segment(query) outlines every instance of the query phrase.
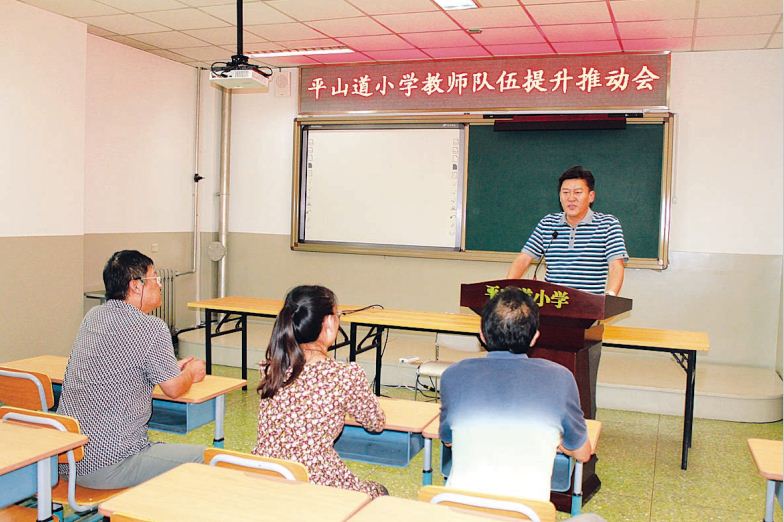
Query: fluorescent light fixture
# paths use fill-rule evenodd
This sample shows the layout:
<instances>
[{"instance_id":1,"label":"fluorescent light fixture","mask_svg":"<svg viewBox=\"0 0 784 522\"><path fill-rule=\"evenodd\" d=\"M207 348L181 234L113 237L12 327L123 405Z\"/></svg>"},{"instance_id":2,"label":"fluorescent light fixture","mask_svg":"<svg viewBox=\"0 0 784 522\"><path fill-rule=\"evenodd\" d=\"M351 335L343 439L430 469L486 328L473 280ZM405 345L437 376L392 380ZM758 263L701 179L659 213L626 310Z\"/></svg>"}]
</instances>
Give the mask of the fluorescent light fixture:
<instances>
[{"instance_id":1,"label":"fluorescent light fixture","mask_svg":"<svg viewBox=\"0 0 784 522\"><path fill-rule=\"evenodd\" d=\"M266 51L250 52L247 56L252 58L269 57L285 57L290 56L313 55L340 54L351 53L355 52L352 49L344 47L334 47L332 48L312 48L294 49L275 51Z\"/></svg>"},{"instance_id":2,"label":"fluorescent light fixture","mask_svg":"<svg viewBox=\"0 0 784 522\"><path fill-rule=\"evenodd\" d=\"M436 3L445 10L451 10L472 9L478 7L476 3L472 0L435 0Z\"/></svg>"}]
</instances>

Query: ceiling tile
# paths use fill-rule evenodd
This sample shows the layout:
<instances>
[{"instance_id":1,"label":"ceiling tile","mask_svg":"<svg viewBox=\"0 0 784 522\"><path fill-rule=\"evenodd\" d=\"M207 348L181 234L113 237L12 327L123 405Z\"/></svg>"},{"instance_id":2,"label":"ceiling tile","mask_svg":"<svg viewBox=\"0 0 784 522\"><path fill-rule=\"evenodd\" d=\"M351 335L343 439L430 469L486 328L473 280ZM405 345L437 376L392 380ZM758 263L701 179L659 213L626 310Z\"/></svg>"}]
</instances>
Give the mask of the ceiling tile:
<instances>
[{"instance_id":1,"label":"ceiling tile","mask_svg":"<svg viewBox=\"0 0 784 522\"><path fill-rule=\"evenodd\" d=\"M417 49L399 49L401 50L374 51L365 53L376 60L384 61L421 60L430 60L431 57Z\"/></svg>"},{"instance_id":2,"label":"ceiling tile","mask_svg":"<svg viewBox=\"0 0 784 522\"><path fill-rule=\"evenodd\" d=\"M371 62L374 60L368 56L361 53L354 53L352 54L319 55L318 55L311 58L320 63L348 63Z\"/></svg>"},{"instance_id":3,"label":"ceiling tile","mask_svg":"<svg viewBox=\"0 0 784 522\"><path fill-rule=\"evenodd\" d=\"M780 14L782 13L782 4L781 0L700 0L698 12L698 17L719 17L746 16Z\"/></svg>"},{"instance_id":4,"label":"ceiling tile","mask_svg":"<svg viewBox=\"0 0 784 522\"><path fill-rule=\"evenodd\" d=\"M481 5L484 7L489 7L510 6L516 6L520 4L515 0L481 0ZM526 2L529 3L531 2Z\"/></svg>"},{"instance_id":5,"label":"ceiling tile","mask_svg":"<svg viewBox=\"0 0 784 522\"><path fill-rule=\"evenodd\" d=\"M542 25L576 23L611 22L608 9L606 4L602 2L586 2L584 3L552 4L548 5L528 5L527 8L536 23Z\"/></svg>"},{"instance_id":6,"label":"ceiling tile","mask_svg":"<svg viewBox=\"0 0 784 522\"><path fill-rule=\"evenodd\" d=\"M191 59L187 57L181 55L167 50L154 49L149 51L151 53L167 59L181 63L186 63L191 61Z\"/></svg>"},{"instance_id":7,"label":"ceiling tile","mask_svg":"<svg viewBox=\"0 0 784 522\"><path fill-rule=\"evenodd\" d=\"M362 12L358 10L343 0L319 0L315 2L311 0L272 0L267 2L268 5L297 20L303 21L318 20L337 18L345 18L361 16Z\"/></svg>"},{"instance_id":8,"label":"ceiling tile","mask_svg":"<svg viewBox=\"0 0 784 522\"><path fill-rule=\"evenodd\" d=\"M302 56L294 56L290 57L266 58L263 60L252 60L253 63L275 67L293 67L303 65L315 65L319 63L308 57Z\"/></svg>"},{"instance_id":9,"label":"ceiling tile","mask_svg":"<svg viewBox=\"0 0 784 522\"><path fill-rule=\"evenodd\" d=\"M462 47L430 48L423 49L426 53L435 58L452 58L475 57L480 57L489 56L489 53L483 48L479 46L466 46Z\"/></svg>"},{"instance_id":10,"label":"ceiling tile","mask_svg":"<svg viewBox=\"0 0 784 522\"><path fill-rule=\"evenodd\" d=\"M167 32L141 34L136 36L135 39L162 49L166 49L203 46L207 43L192 36L176 31L165 31Z\"/></svg>"},{"instance_id":11,"label":"ceiling tile","mask_svg":"<svg viewBox=\"0 0 784 522\"><path fill-rule=\"evenodd\" d=\"M52 12L65 16L78 18L82 17L97 16L116 14L121 14L121 11L93 0L73 0L65 2L61 0L25 0L24 3Z\"/></svg>"},{"instance_id":12,"label":"ceiling tile","mask_svg":"<svg viewBox=\"0 0 784 522\"><path fill-rule=\"evenodd\" d=\"M624 39L622 43L625 51L687 51L691 50L692 42L691 37L682 37L678 38L657 38L635 39Z\"/></svg>"},{"instance_id":13,"label":"ceiling tile","mask_svg":"<svg viewBox=\"0 0 784 522\"><path fill-rule=\"evenodd\" d=\"M289 23L246 26L246 29L269 40L299 39L318 38L323 38L323 34L299 22Z\"/></svg>"},{"instance_id":14,"label":"ceiling tile","mask_svg":"<svg viewBox=\"0 0 784 522\"><path fill-rule=\"evenodd\" d=\"M342 42L353 49L361 51L374 51L385 50L408 49L414 47L398 36L389 34L391 35L368 36L341 38Z\"/></svg>"},{"instance_id":15,"label":"ceiling tile","mask_svg":"<svg viewBox=\"0 0 784 522\"><path fill-rule=\"evenodd\" d=\"M529 17L519 5L518 6L487 8L461 10L450 12L450 15L462 25L465 29L474 28L507 27L512 27L533 25Z\"/></svg>"},{"instance_id":16,"label":"ceiling tile","mask_svg":"<svg viewBox=\"0 0 784 522\"><path fill-rule=\"evenodd\" d=\"M728 18L703 18L697 20L696 36L702 36L744 35L755 34L768 34L772 32L779 22L780 15L768 15L766 16L740 17Z\"/></svg>"},{"instance_id":17,"label":"ceiling tile","mask_svg":"<svg viewBox=\"0 0 784 522\"><path fill-rule=\"evenodd\" d=\"M678 37L691 37L694 26L694 20L690 19L684 19L680 20L652 21L628 22L617 23L619 33L623 39L656 39Z\"/></svg>"},{"instance_id":18,"label":"ceiling tile","mask_svg":"<svg viewBox=\"0 0 784 522\"><path fill-rule=\"evenodd\" d=\"M483 30L481 34L474 35L475 39L483 45L516 44L544 43L544 39L535 27L522 27L518 28L507 28L489 29Z\"/></svg>"},{"instance_id":19,"label":"ceiling tile","mask_svg":"<svg viewBox=\"0 0 784 522\"><path fill-rule=\"evenodd\" d=\"M169 28L131 14L123 14L119 15L78 18L82 21L88 24L97 26L119 34L134 34L167 31Z\"/></svg>"},{"instance_id":20,"label":"ceiling tile","mask_svg":"<svg viewBox=\"0 0 784 522\"><path fill-rule=\"evenodd\" d=\"M243 26L246 28L252 25L293 22L291 18L277 10L272 8L265 3L255 2L255 3L243 3ZM232 4L222 5L202 8L201 10L211 15L226 21L232 24L236 24L236 5Z\"/></svg>"},{"instance_id":21,"label":"ceiling tile","mask_svg":"<svg viewBox=\"0 0 784 522\"><path fill-rule=\"evenodd\" d=\"M615 40L608 41L597 41L575 42L563 42L553 43L553 46L559 54L574 54L587 53L610 52L615 52L620 51L619 43Z\"/></svg>"},{"instance_id":22,"label":"ceiling tile","mask_svg":"<svg viewBox=\"0 0 784 522\"><path fill-rule=\"evenodd\" d=\"M199 9L191 8L185 9L140 13L139 16L174 29L179 30L198 29L220 27L230 25L225 21L209 15Z\"/></svg>"},{"instance_id":23,"label":"ceiling tile","mask_svg":"<svg viewBox=\"0 0 784 522\"><path fill-rule=\"evenodd\" d=\"M92 25L87 25L87 32L96 36L105 37L110 36L115 34L114 32Z\"/></svg>"},{"instance_id":24,"label":"ceiling tile","mask_svg":"<svg viewBox=\"0 0 784 522\"><path fill-rule=\"evenodd\" d=\"M133 13L162 10L175 9L188 7L188 5L176 0L99 0L103 3L129 13Z\"/></svg>"},{"instance_id":25,"label":"ceiling tile","mask_svg":"<svg viewBox=\"0 0 784 522\"><path fill-rule=\"evenodd\" d=\"M707 50L732 50L757 49L764 48L769 38L769 35L745 35L741 36L711 36L695 37L694 50L706 51Z\"/></svg>"},{"instance_id":26,"label":"ceiling tile","mask_svg":"<svg viewBox=\"0 0 784 522\"><path fill-rule=\"evenodd\" d=\"M224 27L222 28L199 29L183 31L187 34L210 44L217 45L228 45L226 44L236 45L237 34L236 27ZM265 39L257 35L246 30L242 32L244 44L258 43L267 41Z\"/></svg>"},{"instance_id":27,"label":"ceiling tile","mask_svg":"<svg viewBox=\"0 0 784 522\"><path fill-rule=\"evenodd\" d=\"M343 45L339 41L327 38L321 38L319 39L295 40L287 40L276 42L286 49L310 48L319 47L338 47Z\"/></svg>"},{"instance_id":28,"label":"ceiling tile","mask_svg":"<svg viewBox=\"0 0 784 522\"><path fill-rule=\"evenodd\" d=\"M315 29L333 37L378 35L390 33L387 29L369 17L357 17L355 18L349 18L325 20L308 22L308 25Z\"/></svg>"},{"instance_id":29,"label":"ceiling tile","mask_svg":"<svg viewBox=\"0 0 784 522\"><path fill-rule=\"evenodd\" d=\"M485 47L495 56L522 55L553 54L551 47L545 43L534 43L532 44L519 44L497 45L490 45Z\"/></svg>"},{"instance_id":30,"label":"ceiling tile","mask_svg":"<svg viewBox=\"0 0 784 522\"><path fill-rule=\"evenodd\" d=\"M217 5L224 4L231 4L236 5L236 3L229 0L178 0L181 2L193 7L200 7ZM244 4L248 2L245 0Z\"/></svg>"},{"instance_id":31,"label":"ceiling tile","mask_svg":"<svg viewBox=\"0 0 784 522\"><path fill-rule=\"evenodd\" d=\"M208 46L204 47L195 47L172 49L172 51L195 60L208 62L219 61L228 61L231 57L231 53L225 49L215 46Z\"/></svg>"},{"instance_id":32,"label":"ceiling tile","mask_svg":"<svg viewBox=\"0 0 784 522\"><path fill-rule=\"evenodd\" d=\"M693 18L695 15L695 0L611 0L610 4L616 21L657 20L665 20L685 18Z\"/></svg>"},{"instance_id":33,"label":"ceiling tile","mask_svg":"<svg viewBox=\"0 0 784 522\"><path fill-rule=\"evenodd\" d=\"M142 42L136 39L125 36L119 35L115 35L113 36L107 36L106 38L121 44L136 48L142 50L147 50L154 49L155 46Z\"/></svg>"},{"instance_id":34,"label":"ceiling tile","mask_svg":"<svg viewBox=\"0 0 784 522\"><path fill-rule=\"evenodd\" d=\"M587 41L594 40L611 40L616 38L612 23L596 23L594 24L560 25L542 26L542 30L549 41L554 42Z\"/></svg>"},{"instance_id":35,"label":"ceiling tile","mask_svg":"<svg viewBox=\"0 0 784 522\"><path fill-rule=\"evenodd\" d=\"M405 14L383 15L375 17L379 22L397 33L410 32L419 32L460 29L449 17L442 12L437 12L432 12Z\"/></svg>"},{"instance_id":36,"label":"ceiling tile","mask_svg":"<svg viewBox=\"0 0 784 522\"><path fill-rule=\"evenodd\" d=\"M431 11L435 11L439 10L437 6L429 0L396 0L392 1L386 0L349 0L350 3L365 13L370 15L383 14L405 13Z\"/></svg>"},{"instance_id":37,"label":"ceiling tile","mask_svg":"<svg viewBox=\"0 0 784 522\"><path fill-rule=\"evenodd\" d=\"M470 47L476 45L476 41L468 34L464 31L460 30L458 31L442 31L418 33L404 33L400 35L415 46L422 48L428 47L431 48L454 47Z\"/></svg>"},{"instance_id":38,"label":"ceiling tile","mask_svg":"<svg viewBox=\"0 0 784 522\"><path fill-rule=\"evenodd\" d=\"M595 2L605 2L605 0L521 0L526 6L535 5L554 4L573 3L584 2L582 3Z\"/></svg>"}]
</instances>

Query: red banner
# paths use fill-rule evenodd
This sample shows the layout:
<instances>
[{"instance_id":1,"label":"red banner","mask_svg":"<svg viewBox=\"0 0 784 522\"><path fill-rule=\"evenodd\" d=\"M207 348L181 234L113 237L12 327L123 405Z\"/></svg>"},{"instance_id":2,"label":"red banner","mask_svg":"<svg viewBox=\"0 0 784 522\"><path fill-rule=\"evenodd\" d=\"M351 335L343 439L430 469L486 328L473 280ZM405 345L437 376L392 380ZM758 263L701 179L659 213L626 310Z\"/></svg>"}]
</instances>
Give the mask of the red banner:
<instances>
[{"instance_id":1,"label":"red banner","mask_svg":"<svg viewBox=\"0 0 784 522\"><path fill-rule=\"evenodd\" d=\"M494 110L565 110L586 109L595 110L668 109L670 53L649 54L619 53L620 54L568 55L461 60L425 61L302 67L299 88L300 114L329 114L371 111L376 112Z\"/></svg>"}]
</instances>

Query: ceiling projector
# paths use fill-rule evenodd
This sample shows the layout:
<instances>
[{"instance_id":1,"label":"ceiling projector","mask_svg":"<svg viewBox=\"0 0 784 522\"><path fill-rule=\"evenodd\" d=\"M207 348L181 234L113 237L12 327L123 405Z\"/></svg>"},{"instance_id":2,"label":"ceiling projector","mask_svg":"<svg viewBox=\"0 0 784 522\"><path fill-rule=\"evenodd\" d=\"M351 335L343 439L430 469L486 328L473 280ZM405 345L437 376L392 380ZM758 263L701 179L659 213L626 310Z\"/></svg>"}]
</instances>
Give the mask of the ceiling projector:
<instances>
[{"instance_id":1,"label":"ceiling projector","mask_svg":"<svg viewBox=\"0 0 784 522\"><path fill-rule=\"evenodd\" d=\"M217 68L210 71L210 82L227 89L251 89L268 88L269 82L269 78L253 68L229 69L231 70Z\"/></svg>"}]
</instances>

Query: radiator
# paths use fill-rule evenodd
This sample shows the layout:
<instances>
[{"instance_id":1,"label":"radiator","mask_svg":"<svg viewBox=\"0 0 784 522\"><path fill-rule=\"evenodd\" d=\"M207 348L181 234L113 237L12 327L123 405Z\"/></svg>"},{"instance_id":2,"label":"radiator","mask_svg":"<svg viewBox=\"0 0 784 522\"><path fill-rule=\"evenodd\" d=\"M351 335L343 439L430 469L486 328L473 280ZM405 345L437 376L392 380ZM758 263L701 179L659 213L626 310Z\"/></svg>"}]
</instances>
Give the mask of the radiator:
<instances>
[{"instance_id":1,"label":"radiator","mask_svg":"<svg viewBox=\"0 0 784 522\"><path fill-rule=\"evenodd\" d=\"M157 270L160 280L162 294L161 299L161 305L151 313L160 318L168 325L171 332L175 332L176 318L176 301L175 286L176 270L167 268L158 268Z\"/></svg>"}]
</instances>

